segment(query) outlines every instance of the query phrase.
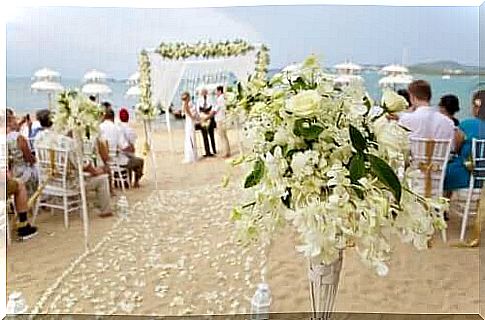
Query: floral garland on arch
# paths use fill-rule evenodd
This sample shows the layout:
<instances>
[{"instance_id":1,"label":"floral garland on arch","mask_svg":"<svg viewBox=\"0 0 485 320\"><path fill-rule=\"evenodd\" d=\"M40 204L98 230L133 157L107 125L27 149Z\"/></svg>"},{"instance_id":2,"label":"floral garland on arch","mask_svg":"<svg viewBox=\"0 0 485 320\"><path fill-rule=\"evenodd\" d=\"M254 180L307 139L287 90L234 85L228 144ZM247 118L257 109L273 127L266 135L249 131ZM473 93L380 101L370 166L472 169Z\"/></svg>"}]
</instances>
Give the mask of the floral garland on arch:
<instances>
[{"instance_id":1,"label":"floral garland on arch","mask_svg":"<svg viewBox=\"0 0 485 320\"><path fill-rule=\"evenodd\" d=\"M249 111L247 101L244 96L249 96L246 91L257 91L265 83L270 61L269 49L264 45L262 45L256 56L255 72L250 77L246 86L243 86L241 82L238 82L236 88L230 87L226 93L225 96L227 116L230 121L239 121L244 122L248 112Z\"/></svg>"},{"instance_id":2,"label":"floral garland on arch","mask_svg":"<svg viewBox=\"0 0 485 320\"><path fill-rule=\"evenodd\" d=\"M151 85L150 66L150 61L147 53L144 49L140 54L139 59L139 70L140 76L139 81L140 95L139 102L136 106L136 110L143 120L151 120L155 118L157 114L157 110L152 101Z\"/></svg>"},{"instance_id":3,"label":"floral garland on arch","mask_svg":"<svg viewBox=\"0 0 485 320\"><path fill-rule=\"evenodd\" d=\"M448 208L446 199L431 200L415 195L407 186L406 178L399 179L390 159L396 153L409 152L407 148L398 143L407 139L408 132L399 127L395 127L394 140L383 143L385 132L376 128L375 123L389 110L388 105L394 105L395 94L387 93L381 115L371 114L372 103L362 87L354 86L342 89L335 89L332 82L322 71L315 56L310 56L298 69L285 74L277 74L268 81L250 82L246 88L240 88L236 102L247 110L247 121L243 130L250 151L245 155L233 161L233 165L243 165L248 172L244 180L245 198L240 205L234 208L231 215L243 243L260 239L269 236L286 223L292 225L300 236L301 244L296 249L307 257L316 258L324 264L331 264L339 258L339 253L345 248L354 247L365 265L373 269L382 276L387 274L391 251L390 239L392 234L398 234L402 241L413 244L417 249L426 249L430 239L435 231L446 227L441 214Z\"/></svg>"},{"instance_id":4,"label":"floral garland on arch","mask_svg":"<svg viewBox=\"0 0 485 320\"><path fill-rule=\"evenodd\" d=\"M234 41L227 41L214 43L210 42L199 42L195 44L189 44L181 42L177 43L166 43L162 42L156 50L156 53L160 54L163 58L170 59L186 59L192 57L199 57L208 58L237 56L242 55L254 49L254 47L244 40L239 39Z\"/></svg>"}]
</instances>

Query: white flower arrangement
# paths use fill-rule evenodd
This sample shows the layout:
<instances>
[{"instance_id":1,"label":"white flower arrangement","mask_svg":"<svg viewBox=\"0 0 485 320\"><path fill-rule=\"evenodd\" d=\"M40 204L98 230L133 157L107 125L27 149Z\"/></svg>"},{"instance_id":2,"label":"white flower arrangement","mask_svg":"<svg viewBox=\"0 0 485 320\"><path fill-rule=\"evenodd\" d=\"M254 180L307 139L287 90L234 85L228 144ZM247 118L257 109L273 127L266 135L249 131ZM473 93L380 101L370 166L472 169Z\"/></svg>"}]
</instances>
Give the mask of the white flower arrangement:
<instances>
[{"instance_id":1,"label":"white flower arrangement","mask_svg":"<svg viewBox=\"0 0 485 320\"><path fill-rule=\"evenodd\" d=\"M213 43L211 42L199 42L195 44L189 44L181 42L177 43L161 43L157 49L156 52L166 59L186 59L192 57L212 58L217 57L228 57L242 55L255 48L245 41L240 39L238 40Z\"/></svg>"},{"instance_id":2,"label":"white flower arrangement","mask_svg":"<svg viewBox=\"0 0 485 320\"><path fill-rule=\"evenodd\" d=\"M78 132L84 135L87 132L93 135L99 130L99 125L101 121L102 110L98 105L76 90L67 90L59 94L58 104L58 108L54 114L53 119L53 126L56 131L63 134L73 131Z\"/></svg>"},{"instance_id":3,"label":"white flower arrangement","mask_svg":"<svg viewBox=\"0 0 485 320\"><path fill-rule=\"evenodd\" d=\"M402 141L407 141L407 131L397 126L384 143L382 139L384 132L376 129L375 123L379 118L371 114L372 103L361 87L352 86L344 89L336 89L329 78L321 70L316 58L311 56L297 69L284 74L278 74L268 81L264 79L249 82L246 87L238 84L237 105L245 110L247 115L244 131L249 152L240 158L233 161L233 165L243 165L250 170L244 181L247 199L239 206L233 209L232 218L243 242L255 241L263 237L266 241L273 232L287 223L291 224L300 236L301 244L296 249L308 257L317 258L328 265L337 259L341 250L354 246L365 265L372 268L380 275L387 275L391 251L390 239L392 234L398 234L404 242L410 242L418 249L425 249L434 232L445 227L444 221L439 217L447 207L447 201L443 199L434 200L422 198L409 190L405 178L399 179L390 156L398 154L402 157L410 151ZM389 105L394 105L395 96L389 95L385 99Z\"/></svg>"},{"instance_id":4,"label":"white flower arrangement","mask_svg":"<svg viewBox=\"0 0 485 320\"><path fill-rule=\"evenodd\" d=\"M140 95L139 102L136 106L137 113L141 116L143 120L150 120L155 118L157 114L157 109L152 102L151 86L150 65L150 61L147 52L143 50L140 54L139 59L139 70L140 76L139 81Z\"/></svg>"}]
</instances>

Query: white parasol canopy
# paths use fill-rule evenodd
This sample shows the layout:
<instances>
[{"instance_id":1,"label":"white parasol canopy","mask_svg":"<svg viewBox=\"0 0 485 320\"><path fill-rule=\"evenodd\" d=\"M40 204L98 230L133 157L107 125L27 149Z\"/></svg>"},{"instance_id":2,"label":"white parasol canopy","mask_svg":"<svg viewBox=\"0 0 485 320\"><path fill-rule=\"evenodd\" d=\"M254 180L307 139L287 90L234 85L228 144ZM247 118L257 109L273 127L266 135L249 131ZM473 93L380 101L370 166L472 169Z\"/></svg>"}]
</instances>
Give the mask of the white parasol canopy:
<instances>
[{"instance_id":1,"label":"white parasol canopy","mask_svg":"<svg viewBox=\"0 0 485 320\"><path fill-rule=\"evenodd\" d=\"M386 87L398 85L405 85L409 84L413 81L413 77L410 75L400 74L402 75L393 75L387 76L383 78L379 81L379 85L382 87Z\"/></svg>"},{"instance_id":2,"label":"white parasol canopy","mask_svg":"<svg viewBox=\"0 0 485 320\"><path fill-rule=\"evenodd\" d=\"M335 65L334 68L338 71L348 71L352 72L357 71L361 71L362 69L362 67L354 63L350 62L345 62L347 63L343 63Z\"/></svg>"},{"instance_id":3,"label":"white parasol canopy","mask_svg":"<svg viewBox=\"0 0 485 320\"><path fill-rule=\"evenodd\" d=\"M62 91L64 88L60 83L52 81L48 81L44 80L45 81L39 81L35 82L31 85L31 89L34 91L43 92L53 92Z\"/></svg>"},{"instance_id":4,"label":"white parasol canopy","mask_svg":"<svg viewBox=\"0 0 485 320\"><path fill-rule=\"evenodd\" d=\"M48 97L48 106L50 110L52 103L52 97L54 93L64 90L64 87L59 83L60 79L60 73L51 69L47 68L42 68L34 73L33 81L34 81L31 85L31 90L35 92L42 92L47 93Z\"/></svg>"},{"instance_id":5,"label":"white parasol canopy","mask_svg":"<svg viewBox=\"0 0 485 320\"><path fill-rule=\"evenodd\" d=\"M84 94L93 95L107 95L112 93L112 91L109 86L103 83L87 83L82 87L82 91Z\"/></svg>"},{"instance_id":6,"label":"white parasol canopy","mask_svg":"<svg viewBox=\"0 0 485 320\"><path fill-rule=\"evenodd\" d=\"M128 80L128 83L136 83L138 82L140 77L140 73L138 71L136 72L131 75L130 76Z\"/></svg>"},{"instance_id":7,"label":"white parasol canopy","mask_svg":"<svg viewBox=\"0 0 485 320\"><path fill-rule=\"evenodd\" d=\"M409 71L406 67L399 65L395 64L391 64L381 69L381 73L388 74L405 74L409 73Z\"/></svg>"},{"instance_id":8,"label":"white parasol canopy","mask_svg":"<svg viewBox=\"0 0 485 320\"><path fill-rule=\"evenodd\" d=\"M106 74L97 70L93 69L93 70L87 72L83 77L85 82L94 82L105 81L107 77Z\"/></svg>"},{"instance_id":9,"label":"white parasol canopy","mask_svg":"<svg viewBox=\"0 0 485 320\"><path fill-rule=\"evenodd\" d=\"M139 86L135 85L135 86L130 87L125 94L125 96L130 97L136 97L140 95L141 93Z\"/></svg>"},{"instance_id":10,"label":"white parasol canopy","mask_svg":"<svg viewBox=\"0 0 485 320\"><path fill-rule=\"evenodd\" d=\"M335 82L333 83L344 84L349 84L355 82L363 82L363 78L361 76L355 75L341 75L339 76L333 80Z\"/></svg>"},{"instance_id":11,"label":"white parasol canopy","mask_svg":"<svg viewBox=\"0 0 485 320\"><path fill-rule=\"evenodd\" d=\"M56 79L60 78L60 73L49 68L42 68L34 73L34 77L38 79Z\"/></svg>"}]
</instances>

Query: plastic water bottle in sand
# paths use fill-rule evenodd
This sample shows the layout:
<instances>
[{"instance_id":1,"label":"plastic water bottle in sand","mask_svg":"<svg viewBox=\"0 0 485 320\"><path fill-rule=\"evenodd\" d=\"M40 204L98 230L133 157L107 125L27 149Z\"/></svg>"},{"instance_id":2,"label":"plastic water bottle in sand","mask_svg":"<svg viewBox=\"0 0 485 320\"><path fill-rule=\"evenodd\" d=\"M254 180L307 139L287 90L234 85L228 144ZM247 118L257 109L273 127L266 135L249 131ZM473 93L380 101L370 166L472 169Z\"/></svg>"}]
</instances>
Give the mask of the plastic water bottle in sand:
<instances>
[{"instance_id":1,"label":"plastic water bottle in sand","mask_svg":"<svg viewBox=\"0 0 485 320\"><path fill-rule=\"evenodd\" d=\"M19 314L26 313L28 308L26 304L25 300L23 296L20 292L14 292L9 296L6 308L6 313L9 314Z\"/></svg>"},{"instance_id":2,"label":"plastic water bottle in sand","mask_svg":"<svg viewBox=\"0 0 485 320\"><path fill-rule=\"evenodd\" d=\"M271 302L271 295L269 285L265 283L260 283L257 288L256 292L251 301L251 320L265 320L269 319L270 306Z\"/></svg>"}]
</instances>

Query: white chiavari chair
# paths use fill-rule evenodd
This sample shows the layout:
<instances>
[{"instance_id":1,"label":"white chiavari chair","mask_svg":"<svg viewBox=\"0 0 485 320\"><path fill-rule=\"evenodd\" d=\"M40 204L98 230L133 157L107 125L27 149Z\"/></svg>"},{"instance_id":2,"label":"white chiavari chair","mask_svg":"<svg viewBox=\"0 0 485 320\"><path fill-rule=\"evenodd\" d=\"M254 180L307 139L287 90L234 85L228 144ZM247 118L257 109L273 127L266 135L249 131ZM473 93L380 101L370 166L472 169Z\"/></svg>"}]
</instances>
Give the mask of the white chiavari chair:
<instances>
[{"instance_id":1,"label":"white chiavari chair","mask_svg":"<svg viewBox=\"0 0 485 320\"><path fill-rule=\"evenodd\" d=\"M433 198L442 197L447 164L451 153L451 140L435 140L419 138L410 138L411 159L410 166L417 174L410 179L409 183L412 190L424 197ZM448 241L446 230L442 230L442 237L444 242Z\"/></svg>"},{"instance_id":2,"label":"white chiavari chair","mask_svg":"<svg viewBox=\"0 0 485 320\"><path fill-rule=\"evenodd\" d=\"M460 240L464 241L469 216L477 214L480 206L480 198L482 189L485 183L485 139L480 140L476 139L472 139L471 162L470 161L471 168L469 188L455 191L451 200L451 212L455 213L463 217L462 218L460 236Z\"/></svg>"}]
</instances>

